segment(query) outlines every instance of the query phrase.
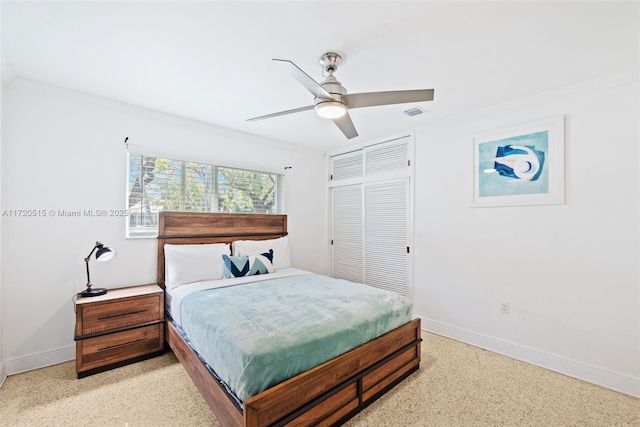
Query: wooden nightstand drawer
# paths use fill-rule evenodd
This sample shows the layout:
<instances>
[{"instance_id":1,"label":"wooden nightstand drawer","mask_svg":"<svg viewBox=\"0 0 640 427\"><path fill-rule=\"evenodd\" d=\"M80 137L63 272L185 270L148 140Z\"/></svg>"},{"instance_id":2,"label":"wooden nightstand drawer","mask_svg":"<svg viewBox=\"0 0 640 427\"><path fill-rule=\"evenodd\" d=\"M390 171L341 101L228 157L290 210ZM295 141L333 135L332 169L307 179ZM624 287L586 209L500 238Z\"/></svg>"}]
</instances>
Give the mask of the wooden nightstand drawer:
<instances>
[{"instance_id":1,"label":"wooden nightstand drawer","mask_svg":"<svg viewBox=\"0 0 640 427\"><path fill-rule=\"evenodd\" d=\"M161 295L151 295L149 296L126 300L106 302L103 304L98 304L82 308L82 319L80 335L86 335L133 325L141 324L156 320L162 319L163 315L161 311L162 304Z\"/></svg>"},{"instance_id":2,"label":"wooden nightstand drawer","mask_svg":"<svg viewBox=\"0 0 640 427\"><path fill-rule=\"evenodd\" d=\"M78 341L76 358L77 372L81 372L117 363L163 350L164 338L164 323L159 323L152 325L123 331L99 336Z\"/></svg>"}]
</instances>

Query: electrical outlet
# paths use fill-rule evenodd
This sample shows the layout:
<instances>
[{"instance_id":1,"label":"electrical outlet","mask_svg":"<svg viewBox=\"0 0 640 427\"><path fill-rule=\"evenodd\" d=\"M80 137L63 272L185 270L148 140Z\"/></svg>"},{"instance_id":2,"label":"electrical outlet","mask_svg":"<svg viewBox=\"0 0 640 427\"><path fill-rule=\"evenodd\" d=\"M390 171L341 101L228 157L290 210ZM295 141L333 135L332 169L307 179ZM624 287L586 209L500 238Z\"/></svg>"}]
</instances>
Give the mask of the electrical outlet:
<instances>
[{"instance_id":1,"label":"electrical outlet","mask_svg":"<svg viewBox=\"0 0 640 427\"><path fill-rule=\"evenodd\" d=\"M500 304L500 310L502 314L509 314L510 312L510 303L506 301L502 301Z\"/></svg>"}]
</instances>

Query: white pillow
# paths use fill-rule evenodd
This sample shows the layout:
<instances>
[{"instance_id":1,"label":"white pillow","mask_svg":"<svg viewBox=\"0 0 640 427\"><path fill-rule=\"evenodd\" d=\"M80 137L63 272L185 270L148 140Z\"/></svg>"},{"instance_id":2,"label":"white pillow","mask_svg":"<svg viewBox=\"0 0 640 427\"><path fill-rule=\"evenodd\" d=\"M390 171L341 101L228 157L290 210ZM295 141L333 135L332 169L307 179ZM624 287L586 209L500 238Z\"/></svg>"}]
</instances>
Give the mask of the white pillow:
<instances>
[{"instance_id":1,"label":"white pillow","mask_svg":"<svg viewBox=\"0 0 640 427\"><path fill-rule=\"evenodd\" d=\"M228 244L222 243L217 243L213 244L202 244L180 245L164 244L165 268L165 286L170 289L189 283L206 280L217 280L223 278L223 269L222 254L230 255L230 248Z\"/></svg>"},{"instance_id":2,"label":"white pillow","mask_svg":"<svg viewBox=\"0 0 640 427\"><path fill-rule=\"evenodd\" d=\"M290 252L288 236L285 236L280 238L267 240L239 240L232 243L234 256L255 255L259 255L272 249L274 250L273 259L273 263L275 270L291 267L290 258Z\"/></svg>"}]
</instances>

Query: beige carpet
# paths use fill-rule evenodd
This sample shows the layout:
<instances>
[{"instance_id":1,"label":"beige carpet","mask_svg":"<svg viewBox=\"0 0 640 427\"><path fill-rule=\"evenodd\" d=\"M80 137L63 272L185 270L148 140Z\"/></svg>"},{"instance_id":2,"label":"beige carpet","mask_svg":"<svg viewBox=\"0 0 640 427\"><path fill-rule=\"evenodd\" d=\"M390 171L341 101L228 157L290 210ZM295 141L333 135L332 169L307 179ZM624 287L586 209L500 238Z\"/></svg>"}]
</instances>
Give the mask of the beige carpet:
<instances>
[{"instance_id":1,"label":"beige carpet","mask_svg":"<svg viewBox=\"0 0 640 427\"><path fill-rule=\"evenodd\" d=\"M464 344L435 335L424 333L423 352L421 369L347 423L349 427L377 426L551 426L640 426L640 399L621 394ZM76 379L74 362L70 362L10 377L0 390L0 426L144 426L215 426L219 425L187 375L171 352L163 356L81 379Z\"/></svg>"}]
</instances>

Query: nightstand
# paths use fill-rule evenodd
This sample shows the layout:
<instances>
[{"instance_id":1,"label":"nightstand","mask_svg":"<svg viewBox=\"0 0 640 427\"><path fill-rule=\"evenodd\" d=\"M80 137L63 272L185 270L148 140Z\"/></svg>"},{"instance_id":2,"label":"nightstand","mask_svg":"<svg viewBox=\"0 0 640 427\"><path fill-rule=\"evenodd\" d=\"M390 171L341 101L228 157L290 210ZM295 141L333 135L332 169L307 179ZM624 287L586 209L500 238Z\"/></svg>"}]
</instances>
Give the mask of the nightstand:
<instances>
[{"instance_id":1,"label":"nightstand","mask_svg":"<svg viewBox=\"0 0 640 427\"><path fill-rule=\"evenodd\" d=\"M156 284L115 289L111 289L104 295L92 297L78 297L75 304L76 318L75 332L76 350L76 371L79 378L163 354L164 347L164 291Z\"/></svg>"}]
</instances>

